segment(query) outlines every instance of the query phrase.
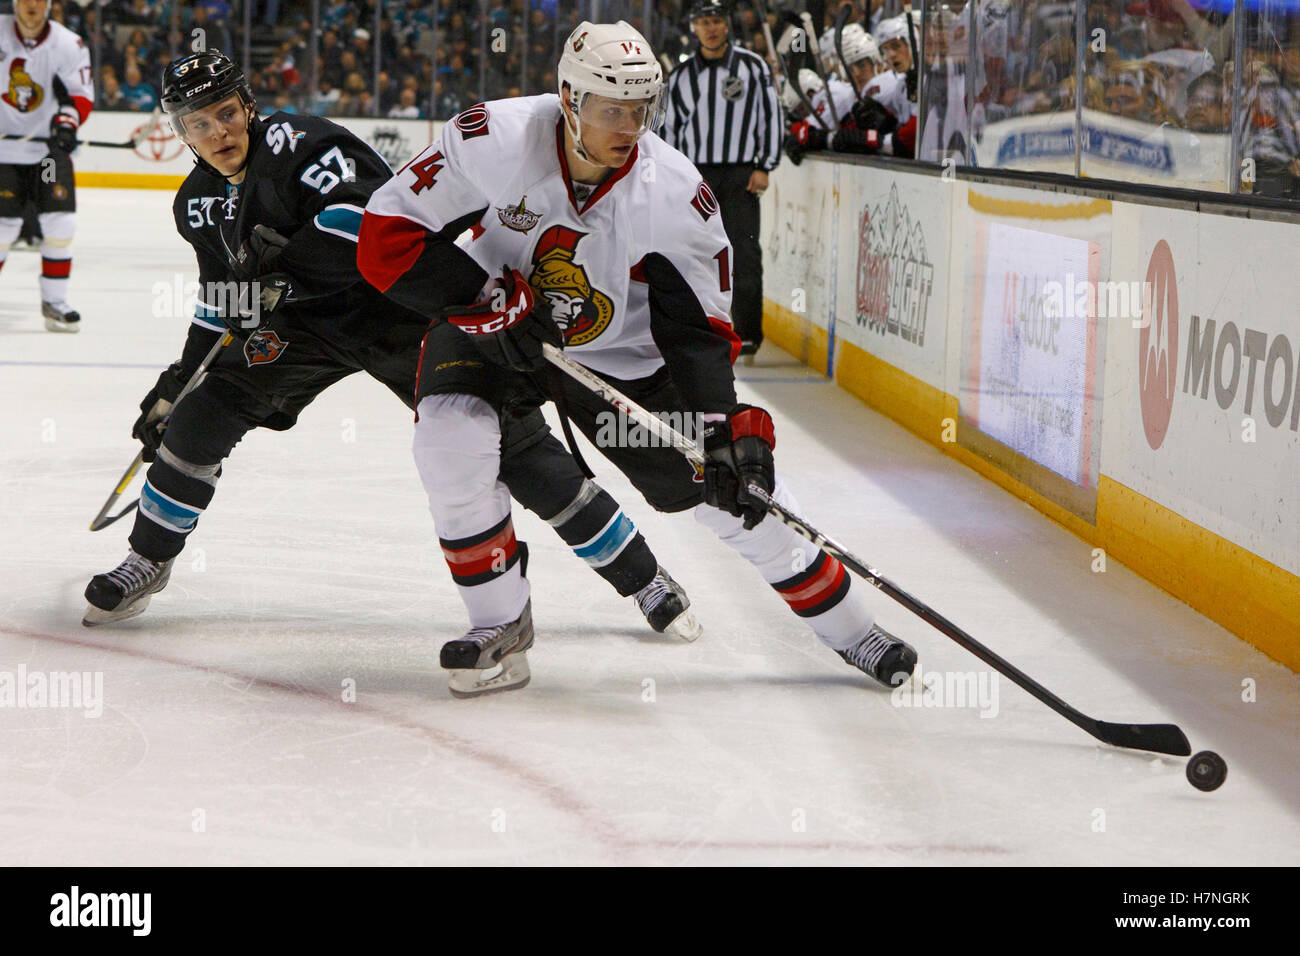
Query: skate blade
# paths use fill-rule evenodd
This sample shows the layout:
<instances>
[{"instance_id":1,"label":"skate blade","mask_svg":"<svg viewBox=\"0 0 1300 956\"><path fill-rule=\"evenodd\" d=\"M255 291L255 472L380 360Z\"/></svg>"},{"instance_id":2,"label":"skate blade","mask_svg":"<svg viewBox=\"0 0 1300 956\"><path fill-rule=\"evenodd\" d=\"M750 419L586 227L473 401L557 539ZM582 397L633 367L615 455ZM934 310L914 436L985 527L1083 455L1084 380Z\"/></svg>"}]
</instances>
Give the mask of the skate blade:
<instances>
[{"instance_id":1,"label":"skate blade","mask_svg":"<svg viewBox=\"0 0 1300 956\"><path fill-rule=\"evenodd\" d=\"M532 676L524 653L514 653L506 656L496 667L485 670L452 670L449 676L449 689L453 697L465 699L508 690L523 689L529 682Z\"/></svg>"},{"instance_id":2,"label":"skate blade","mask_svg":"<svg viewBox=\"0 0 1300 956\"><path fill-rule=\"evenodd\" d=\"M44 321L47 331L59 333L76 333L80 331L80 322L68 323L52 318L46 317Z\"/></svg>"},{"instance_id":3,"label":"skate blade","mask_svg":"<svg viewBox=\"0 0 1300 956\"><path fill-rule=\"evenodd\" d=\"M686 642L694 642L702 635L703 631L702 627L690 609L686 608L665 628L664 633L672 635Z\"/></svg>"},{"instance_id":4,"label":"skate blade","mask_svg":"<svg viewBox=\"0 0 1300 956\"><path fill-rule=\"evenodd\" d=\"M150 602L151 594L145 594L124 610L106 611L93 605L88 605L82 622L83 626L92 627L115 623L129 619L139 615L146 610Z\"/></svg>"}]
</instances>

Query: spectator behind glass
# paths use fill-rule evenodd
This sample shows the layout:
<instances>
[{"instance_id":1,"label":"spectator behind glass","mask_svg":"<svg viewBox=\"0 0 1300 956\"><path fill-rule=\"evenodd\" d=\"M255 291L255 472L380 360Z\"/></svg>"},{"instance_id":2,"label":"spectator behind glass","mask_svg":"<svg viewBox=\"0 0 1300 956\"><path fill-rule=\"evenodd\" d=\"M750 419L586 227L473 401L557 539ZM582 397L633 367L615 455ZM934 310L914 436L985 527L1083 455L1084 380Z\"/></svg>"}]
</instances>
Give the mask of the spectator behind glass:
<instances>
[{"instance_id":1,"label":"spectator behind glass","mask_svg":"<svg viewBox=\"0 0 1300 956\"><path fill-rule=\"evenodd\" d=\"M134 23L151 26L156 24L159 11L158 5L150 0L132 0L127 9L117 13L116 19L126 23Z\"/></svg>"},{"instance_id":2,"label":"spectator behind glass","mask_svg":"<svg viewBox=\"0 0 1300 956\"><path fill-rule=\"evenodd\" d=\"M401 119L419 119L423 117L416 103L417 98L415 90L411 88L401 90L399 104L388 111L387 117Z\"/></svg>"},{"instance_id":3,"label":"spectator behind glass","mask_svg":"<svg viewBox=\"0 0 1300 956\"><path fill-rule=\"evenodd\" d=\"M192 19L189 36L194 37L193 30L201 30L206 48L215 48L225 51L234 49L230 33L223 21L214 17L205 6L196 6L193 11Z\"/></svg>"},{"instance_id":4,"label":"spectator behind glass","mask_svg":"<svg viewBox=\"0 0 1300 956\"><path fill-rule=\"evenodd\" d=\"M109 110L123 110L128 108L115 75L110 68L106 68L100 84L100 104L102 109Z\"/></svg>"},{"instance_id":5,"label":"spectator behind glass","mask_svg":"<svg viewBox=\"0 0 1300 956\"><path fill-rule=\"evenodd\" d=\"M321 76L319 83L319 89L315 100L310 106L310 112L323 116L329 116L336 115L335 111L341 96L340 90L335 87L328 76Z\"/></svg>"},{"instance_id":6,"label":"spectator behind glass","mask_svg":"<svg viewBox=\"0 0 1300 956\"><path fill-rule=\"evenodd\" d=\"M126 109L145 112L152 111L157 103L157 97L152 87L143 81L141 71L138 65L132 63L127 65L125 72L125 84L121 90Z\"/></svg>"},{"instance_id":7,"label":"spectator behind glass","mask_svg":"<svg viewBox=\"0 0 1300 956\"><path fill-rule=\"evenodd\" d=\"M1104 86L1103 97L1104 110L1110 115L1131 119L1143 119L1145 111L1143 74L1140 63L1119 62L1110 70Z\"/></svg>"},{"instance_id":8,"label":"spectator behind glass","mask_svg":"<svg viewBox=\"0 0 1300 956\"><path fill-rule=\"evenodd\" d=\"M1187 127L1191 132L1223 134L1227 133L1231 105L1227 102L1223 81L1217 73L1211 72L1201 75L1190 84L1187 91L1187 106L1186 119Z\"/></svg>"}]
</instances>

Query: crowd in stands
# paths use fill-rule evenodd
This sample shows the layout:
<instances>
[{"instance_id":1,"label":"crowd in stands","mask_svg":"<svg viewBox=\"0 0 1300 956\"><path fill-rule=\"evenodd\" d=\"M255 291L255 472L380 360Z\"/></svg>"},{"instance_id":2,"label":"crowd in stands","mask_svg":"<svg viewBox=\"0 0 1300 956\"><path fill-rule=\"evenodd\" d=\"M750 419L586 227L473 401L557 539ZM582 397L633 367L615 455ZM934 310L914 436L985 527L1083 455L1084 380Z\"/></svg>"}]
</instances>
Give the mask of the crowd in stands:
<instances>
[{"instance_id":1,"label":"crowd in stands","mask_svg":"<svg viewBox=\"0 0 1300 956\"><path fill-rule=\"evenodd\" d=\"M320 30L313 41L310 0L252 0L251 83L263 107L332 115L444 119L481 100L553 90L560 43L592 7L588 0L320 0ZM1150 125L1228 134L1232 110L1233 18L1223 4L1200 0L1088 0L1087 40L1104 35L1104 50L1085 58L1084 107ZM976 23L977 60L971 73L981 124L1032 113L1073 112L1077 86L1073 3L1056 0L954 0L928 4L925 37L928 76L966 74L972 16ZM53 0L52 16L82 36L97 58L97 106L107 109L150 111L156 106L162 69L173 56L191 49L195 38L244 59L244 11L238 0ZM1243 155L1259 162L1269 192L1290 195L1300 193L1300 18L1269 12L1248 14L1244 63ZM654 0L648 24L643 0L603 0L602 19L627 18L674 62L691 51L684 15L690 0ZM739 2L733 12L734 33L747 46L772 59L753 5ZM854 19L892 12L893 0L853 0ZM802 6L797 0L770 0L773 15Z\"/></svg>"},{"instance_id":2,"label":"crowd in stands","mask_svg":"<svg viewBox=\"0 0 1300 956\"><path fill-rule=\"evenodd\" d=\"M1242 81L1241 157L1256 163L1252 192L1300 198L1300 20L1287 2L1250 4L1240 65L1234 62L1234 18L1230 3L1207 0L1089 0L1086 9L1082 107L1115 118L1110 125L1157 142L1154 131L1229 137L1232 133L1233 83L1240 66ZM1053 0L959 0L930 6L925 35L932 102L945 98L933 80L970 77L976 106L971 125L979 127L1013 117L1051 113L1073 114L1079 90L1074 4ZM976 62L967 70L972 15L975 21Z\"/></svg>"},{"instance_id":3,"label":"crowd in stands","mask_svg":"<svg viewBox=\"0 0 1300 956\"><path fill-rule=\"evenodd\" d=\"M320 0L320 29L314 43L310 0L249 0L254 52L250 80L263 106L339 116L388 116L408 118L446 118L479 100L554 90L554 69L564 37L591 11L591 0L440 0ZM97 58L98 106L107 109L152 111L158 100L161 72L170 59L191 49L196 37L242 61L244 46L244 8L235 0L108 0L98 7L94 0L53 0L52 17L80 34ZM685 14L691 0L653 0L648 24L644 0L602 0L601 19L627 19L674 61L690 51ZM736 31L747 45L766 56L766 44L752 4L739 4L734 12ZM796 7L793 0L773 0L773 11ZM875 7L890 0L855 0ZM381 7L376 26L376 1Z\"/></svg>"}]
</instances>

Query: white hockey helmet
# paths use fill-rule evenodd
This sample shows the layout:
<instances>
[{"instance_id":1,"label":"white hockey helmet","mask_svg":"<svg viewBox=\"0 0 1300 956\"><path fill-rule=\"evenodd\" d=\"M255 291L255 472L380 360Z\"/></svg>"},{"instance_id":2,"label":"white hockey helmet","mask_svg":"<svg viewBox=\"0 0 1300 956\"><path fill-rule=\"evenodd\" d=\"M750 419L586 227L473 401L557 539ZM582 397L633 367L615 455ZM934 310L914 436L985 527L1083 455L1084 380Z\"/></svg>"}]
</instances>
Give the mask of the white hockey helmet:
<instances>
[{"instance_id":1,"label":"white hockey helmet","mask_svg":"<svg viewBox=\"0 0 1300 956\"><path fill-rule=\"evenodd\" d=\"M567 37L557 71L561 99L565 86L570 89L570 108L565 120L571 122L580 155L587 158L581 144L584 101L592 95L618 100L644 102L636 111L636 128L625 130L639 135L658 126L663 119L665 86L662 70L648 42L641 33L624 20L614 24L597 24L585 20ZM588 115L588 124L599 126L599 122Z\"/></svg>"},{"instance_id":2,"label":"white hockey helmet","mask_svg":"<svg viewBox=\"0 0 1300 956\"><path fill-rule=\"evenodd\" d=\"M869 60L879 66L884 66L884 60L876 40L859 24L848 25L843 32L841 42L844 59L847 64L852 65L864 59Z\"/></svg>"},{"instance_id":3,"label":"white hockey helmet","mask_svg":"<svg viewBox=\"0 0 1300 956\"><path fill-rule=\"evenodd\" d=\"M797 77L798 87L793 86L785 76L781 79L780 93L782 104L786 111L797 118L806 111L804 96L810 102L816 94L823 90L824 86L819 76L812 70L808 68L803 68L798 71ZM804 93L801 97L800 90Z\"/></svg>"},{"instance_id":4,"label":"white hockey helmet","mask_svg":"<svg viewBox=\"0 0 1300 956\"><path fill-rule=\"evenodd\" d=\"M810 100L817 93L821 92L825 87L823 82L816 72L808 68L803 68L798 71L797 80L800 88Z\"/></svg>"},{"instance_id":5,"label":"white hockey helmet","mask_svg":"<svg viewBox=\"0 0 1300 956\"><path fill-rule=\"evenodd\" d=\"M877 25L873 36L879 46L883 48L889 42L900 39L909 43L909 33L904 13L882 21ZM916 30L920 30L919 12L913 12L913 25Z\"/></svg>"}]
</instances>

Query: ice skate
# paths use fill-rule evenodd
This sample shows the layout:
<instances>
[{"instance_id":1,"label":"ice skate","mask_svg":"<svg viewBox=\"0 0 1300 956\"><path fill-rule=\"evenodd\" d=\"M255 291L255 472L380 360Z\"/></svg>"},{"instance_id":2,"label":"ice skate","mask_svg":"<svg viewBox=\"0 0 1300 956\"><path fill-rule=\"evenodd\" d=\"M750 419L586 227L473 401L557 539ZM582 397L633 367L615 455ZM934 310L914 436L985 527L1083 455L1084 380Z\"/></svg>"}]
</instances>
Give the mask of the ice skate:
<instances>
[{"instance_id":1,"label":"ice skate","mask_svg":"<svg viewBox=\"0 0 1300 956\"><path fill-rule=\"evenodd\" d=\"M877 624L873 624L867 635L849 649L837 651L844 660L888 687L898 686L910 678L917 661L917 654L914 648L891 635Z\"/></svg>"},{"instance_id":2,"label":"ice skate","mask_svg":"<svg viewBox=\"0 0 1300 956\"><path fill-rule=\"evenodd\" d=\"M158 564L131 551L122 563L112 571L94 576L84 592L88 605L82 622L86 627L119 622L139 615L148 607L151 595L163 589L168 582L174 558Z\"/></svg>"},{"instance_id":3,"label":"ice skate","mask_svg":"<svg viewBox=\"0 0 1300 956\"><path fill-rule=\"evenodd\" d=\"M44 317L46 330L53 332L75 333L80 330L80 318L79 313L69 308L64 304L57 304L49 302L42 302L42 313Z\"/></svg>"},{"instance_id":4,"label":"ice skate","mask_svg":"<svg viewBox=\"0 0 1300 956\"><path fill-rule=\"evenodd\" d=\"M639 607L653 630L660 633L667 633L689 642L697 640L702 635L702 628L690 610L690 601L684 589L659 565L653 580L634 595Z\"/></svg>"},{"instance_id":5,"label":"ice skate","mask_svg":"<svg viewBox=\"0 0 1300 956\"><path fill-rule=\"evenodd\" d=\"M450 670L449 687L453 697L466 698L494 692L525 687L531 678L525 652L532 646L534 637L530 600L525 606L519 618L506 624L472 628L463 638L448 642L441 648L440 661L442 668Z\"/></svg>"}]
</instances>

